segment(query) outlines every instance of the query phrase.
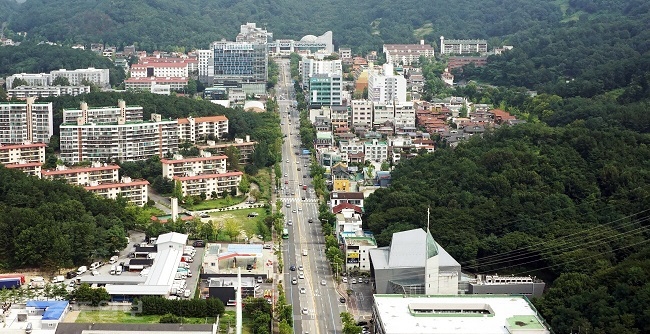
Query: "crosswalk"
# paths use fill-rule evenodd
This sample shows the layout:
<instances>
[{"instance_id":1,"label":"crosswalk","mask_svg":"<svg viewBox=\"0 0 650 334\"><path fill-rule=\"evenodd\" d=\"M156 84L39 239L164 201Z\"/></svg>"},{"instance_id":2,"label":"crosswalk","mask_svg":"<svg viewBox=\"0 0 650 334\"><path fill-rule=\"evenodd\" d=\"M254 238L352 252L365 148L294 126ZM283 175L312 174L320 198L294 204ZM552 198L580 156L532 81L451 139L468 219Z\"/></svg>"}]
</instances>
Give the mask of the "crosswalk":
<instances>
[{"instance_id":1,"label":"crosswalk","mask_svg":"<svg viewBox=\"0 0 650 334\"><path fill-rule=\"evenodd\" d=\"M304 200L300 199L302 198L290 197L281 197L281 200L286 203L317 203L319 199L315 198L307 198Z\"/></svg>"}]
</instances>

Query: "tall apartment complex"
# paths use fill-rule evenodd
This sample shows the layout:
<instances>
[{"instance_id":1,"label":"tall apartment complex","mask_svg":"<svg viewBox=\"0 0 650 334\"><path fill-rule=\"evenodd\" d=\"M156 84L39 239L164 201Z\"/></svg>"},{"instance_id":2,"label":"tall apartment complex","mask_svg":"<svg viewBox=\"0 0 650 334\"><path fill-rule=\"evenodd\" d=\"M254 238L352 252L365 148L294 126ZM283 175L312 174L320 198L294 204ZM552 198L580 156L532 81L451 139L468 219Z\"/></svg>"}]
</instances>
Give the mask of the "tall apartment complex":
<instances>
[{"instance_id":1,"label":"tall apartment complex","mask_svg":"<svg viewBox=\"0 0 650 334\"><path fill-rule=\"evenodd\" d=\"M441 54L457 54L480 53L485 53L488 51L487 44L487 40L445 40L443 35L440 38Z\"/></svg>"},{"instance_id":2,"label":"tall apartment complex","mask_svg":"<svg viewBox=\"0 0 650 334\"><path fill-rule=\"evenodd\" d=\"M64 162L73 163L84 161L104 161L116 159L120 161L129 161L144 160L154 156L162 157L167 154L176 152L178 145L178 120L163 120L160 114L151 114L151 121L142 121L141 107L127 108L124 102L120 101L118 107L112 107L93 109L82 108L81 110L64 110L64 122L60 127L60 140L61 158Z\"/></svg>"},{"instance_id":3,"label":"tall apartment complex","mask_svg":"<svg viewBox=\"0 0 650 334\"><path fill-rule=\"evenodd\" d=\"M17 86L19 87L7 89L7 95L9 99L17 99L24 100L29 97L39 98L56 97L64 95L77 96L77 95L90 93L90 86Z\"/></svg>"},{"instance_id":4,"label":"tall apartment complex","mask_svg":"<svg viewBox=\"0 0 650 334\"><path fill-rule=\"evenodd\" d=\"M33 97L29 97L25 102L4 102L0 103L0 143L9 144L20 144L25 142L40 143L49 143L50 137L54 134L53 127L53 107L52 103L37 103Z\"/></svg>"},{"instance_id":5,"label":"tall apartment complex","mask_svg":"<svg viewBox=\"0 0 650 334\"><path fill-rule=\"evenodd\" d=\"M110 87L110 82L109 69L97 69L90 67L92 68L73 70L69 71L65 69L55 70L50 72L52 82L58 77L63 77L67 78L71 85L76 86L81 85L82 81L86 80L97 85L101 87Z\"/></svg>"},{"instance_id":6,"label":"tall apartment complex","mask_svg":"<svg viewBox=\"0 0 650 334\"><path fill-rule=\"evenodd\" d=\"M387 63L382 66L382 72L372 68L369 72L368 83L368 100L378 103L406 102L406 80L402 75L394 74L394 69L393 64Z\"/></svg>"},{"instance_id":7,"label":"tall apartment complex","mask_svg":"<svg viewBox=\"0 0 650 334\"><path fill-rule=\"evenodd\" d=\"M213 156L209 152L204 152L202 157L190 158L185 158L178 156L173 159L162 159L163 177L171 179L180 184L184 196L197 196L204 195L209 198L221 197L228 194L238 194L238 187L244 174L239 171L226 171L226 165L227 157L223 155Z\"/></svg>"},{"instance_id":8,"label":"tall apartment complex","mask_svg":"<svg viewBox=\"0 0 650 334\"><path fill-rule=\"evenodd\" d=\"M178 130L179 142L188 141L195 144L197 140L209 140L222 139L228 134L228 119L224 116L219 116L197 117L195 118L191 117L178 119Z\"/></svg>"},{"instance_id":9,"label":"tall apartment complex","mask_svg":"<svg viewBox=\"0 0 650 334\"><path fill-rule=\"evenodd\" d=\"M45 149L47 145L43 143L24 143L26 144L6 145L0 144L0 164L4 165L7 168L19 170L27 174L39 177L41 176L41 166L45 161Z\"/></svg>"}]
</instances>

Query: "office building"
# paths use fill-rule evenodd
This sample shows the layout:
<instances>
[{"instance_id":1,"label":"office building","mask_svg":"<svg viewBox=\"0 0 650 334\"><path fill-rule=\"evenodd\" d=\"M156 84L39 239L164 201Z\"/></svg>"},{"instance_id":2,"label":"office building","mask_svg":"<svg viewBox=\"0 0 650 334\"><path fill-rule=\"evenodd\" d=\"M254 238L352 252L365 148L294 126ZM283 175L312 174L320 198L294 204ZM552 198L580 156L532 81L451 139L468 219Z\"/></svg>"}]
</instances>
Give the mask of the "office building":
<instances>
[{"instance_id":1,"label":"office building","mask_svg":"<svg viewBox=\"0 0 650 334\"><path fill-rule=\"evenodd\" d=\"M220 115L218 116L196 117L197 118L191 117L178 119L178 134L180 142L187 142L196 143L197 141L214 140L223 139L228 133L228 119L224 116Z\"/></svg>"},{"instance_id":2,"label":"office building","mask_svg":"<svg viewBox=\"0 0 650 334\"><path fill-rule=\"evenodd\" d=\"M24 80L28 86L49 86L51 82L51 75L46 73L35 74L22 73L18 74L14 74L6 78L5 82L7 89L16 88L13 85L14 80L19 79Z\"/></svg>"},{"instance_id":3,"label":"office building","mask_svg":"<svg viewBox=\"0 0 650 334\"><path fill-rule=\"evenodd\" d=\"M214 78L215 82L225 82L229 81L242 82L266 82L268 75L268 56L265 44L261 44L246 42L234 42L222 41L212 43L214 66Z\"/></svg>"},{"instance_id":4,"label":"office building","mask_svg":"<svg viewBox=\"0 0 650 334\"><path fill-rule=\"evenodd\" d=\"M375 103L379 103L406 102L406 80L402 75L394 74L394 68L392 64L387 63L382 66L382 72L374 68L369 70L368 85L368 100Z\"/></svg>"},{"instance_id":5,"label":"office building","mask_svg":"<svg viewBox=\"0 0 650 334\"><path fill-rule=\"evenodd\" d=\"M124 81L126 90L130 90L149 91L153 93L161 86L168 86L170 90L178 91L182 91L186 89L189 81L187 77L131 77Z\"/></svg>"},{"instance_id":6,"label":"office building","mask_svg":"<svg viewBox=\"0 0 650 334\"><path fill-rule=\"evenodd\" d=\"M331 74L342 75L342 64L341 60L317 60L309 58L303 58L300 64L300 73L302 76L302 83L304 88L308 87L309 83L309 79L313 76L317 74Z\"/></svg>"},{"instance_id":7,"label":"office building","mask_svg":"<svg viewBox=\"0 0 650 334\"><path fill-rule=\"evenodd\" d=\"M256 26L256 23L247 23L240 26L240 33L236 37L236 42L244 42L260 44L267 44L273 40L273 33L268 32L267 30Z\"/></svg>"},{"instance_id":8,"label":"office building","mask_svg":"<svg viewBox=\"0 0 650 334\"><path fill-rule=\"evenodd\" d=\"M7 95L9 99L15 99L24 100L29 97L39 98L56 97L64 95L77 96L77 95L90 93L90 86L19 86L15 88L11 88L7 90Z\"/></svg>"},{"instance_id":9,"label":"office building","mask_svg":"<svg viewBox=\"0 0 650 334\"><path fill-rule=\"evenodd\" d=\"M50 72L52 83L58 77L63 77L67 78L70 84L74 86L78 86L82 85L84 80L103 88L110 88L110 82L109 69L98 69L90 67L85 69L68 70L64 69L56 70Z\"/></svg>"},{"instance_id":10,"label":"office building","mask_svg":"<svg viewBox=\"0 0 650 334\"><path fill-rule=\"evenodd\" d=\"M550 328L529 300L523 296L493 295L421 296L386 295L376 294L373 299L373 319L374 333L379 334L447 334L451 333L512 334L551 334Z\"/></svg>"},{"instance_id":11,"label":"office building","mask_svg":"<svg viewBox=\"0 0 650 334\"><path fill-rule=\"evenodd\" d=\"M206 151L202 157L183 158L182 156L175 156L174 159L161 159L164 178L171 179L175 176L189 176L205 174L221 174L226 173L226 165L227 157L224 155L213 156Z\"/></svg>"},{"instance_id":12,"label":"office building","mask_svg":"<svg viewBox=\"0 0 650 334\"><path fill-rule=\"evenodd\" d=\"M430 233L419 228L393 234L390 246L370 250L370 257L376 291L379 294L402 294L453 295L458 294L458 284L461 273L461 265L439 245L433 238Z\"/></svg>"},{"instance_id":13,"label":"office building","mask_svg":"<svg viewBox=\"0 0 650 334\"><path fill-rule=\"evenodd\" d=\"M99 116L92 116L95 109L81 109L81 117L78 110L64 110L64 122L60 127L60 141L61 159L67 163L77 163L83 161L132 161L145 160L153 156L163 157L164 155L174 153L178 148L178 120L163 120L160 114L151 114L151 120L143 121L141 117L132 119L127 117L128 113L124 104L120 102L123 107L119 107L120 115L113 118L108 116L104 113ZM93 118L101 121L93 122ZM138 113L135 108L134 113Z\"/></svg>"},{"instance_id":14,"label":"office building","mask_svg":"<svg viewBox=\"0 0 650 334\"><path fill-rule=\"evenodd\" d=\"M4 145L0 144L0 164L7 168L12 169L19 170L29 175L41 178L41 167L45 160L45 149L47 145L43 143L24 143L22 144L12 144Z\"/></svg>"},{"instance_id":15,"label":"office building","mask_svg":"<svg viewBox=\"0 0 650 334\"><path fill-rule=\"evenodd\" d=\"M188 64L182 61L178 62L172 62L142 61L137 64L132 64L130 72L132 78L149 77L176 77L187 78L189 75Z\"/></svg>"},{"instance_id":16,"label":"office building","mask_svg":"<svg viewBox=\"0 0 650 334\"><path fill-rule=\"evenodd\" d=\"M204 83L212 83L214 76L214 49L209 49L207 50L196 50L198 61L198 68L199 80Z\"/></svg>"},{"instance_id":17,"label":"office building","mask_svg":"<svg viewBox=\"0 0 650 334\"><path fill-rule=\"evenodd\" d=\"M328 73L329 74L316 74L310 77L309 82L309 102L310 106L324 106L322 105L338 106L342 105L342 92L343 88L341 75Z\"/></svg>"},{"instance_id":18,"label":"office building","mask_svg":"<svg viewBox=\"0 0 650 334\"><path fill-rule=\"evenodd\" d=\"M422 56L426 58L430 58L434 57L434 50L432 46L428 44L425 44L424 40L420 40L420 44L383 44L383 51L385 54L387 63L398 64L409 66L420 61L418 59Z\"/></svg>"},{"instance_id":19,"label":"office building","mask_svg":"<svg viewBox=\"0 0 650 334\"><path fill-rule=\"evenodd\" d=\"M458 54L456 55L475 53L485 53L488 51L487 44L487 40L445 40L443 35L440 38L440 46L441 54Z\"/></svg>"},{"instance_id":20,"label":"office building","mask_svg":"<svg viewBox=\"0 0 650 334\"><path fill-rule=\"evenodd\" d=\"M0 144L21 144L26 142L37 143L49 143L50 137L54 134L53 123L53 105L51 102L47 103L41 103L35 102L35 98L27 98L25 102L0 102Z\"/></svg>"}]
</instances>

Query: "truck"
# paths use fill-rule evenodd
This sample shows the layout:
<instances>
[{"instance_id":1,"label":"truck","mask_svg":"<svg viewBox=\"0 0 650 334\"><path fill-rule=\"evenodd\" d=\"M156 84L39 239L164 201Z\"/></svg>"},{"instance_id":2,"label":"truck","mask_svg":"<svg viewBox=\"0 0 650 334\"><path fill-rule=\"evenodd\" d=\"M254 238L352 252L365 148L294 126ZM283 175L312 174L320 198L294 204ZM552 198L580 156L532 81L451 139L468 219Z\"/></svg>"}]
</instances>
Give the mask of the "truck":
<instances>
[{"instance_id":1,"label":"truck","mask_svg":"<svg viewBox=\"0 0 650 334\"><path fill-rule=\"evenodd\" d=\"M87 271L88 270L86 266L83 266L79 267L77 271L77 275L81 275Z\"/></svg>"},{"instance_id":2,"label":"truck","mask_svg":"<svg viewBox=\"0 0 650 334\"><path fill-rule=\"evenodd\" d=\"M53 283L60 283L64 282L65 278L63 275L60 275L53 277L51 281Z\"/></svg>"},{"instance_id":3,"label":"truck","mask_svg":"<svg viewBox=\"0 0 650 334\"><path fill-rule=\"evenodd\" d=\"M9 273L7 274L0 274L0 279L5 278L19 278L22 285L23 284L25 283L25 275L17 273Z\"/></svg>"},{"instance_id":4,"label":"truck","mask_svg":"<svg viewBox=\"0 0 650 334\"><path fill-rule=\"evenodd\" d=\"M0 290L3 289L11 289L20 287L22 283L21 284L21 279L18 277L9 277L5 278L0 278Z\"/></svg>"},{"instance_id":5,"label":"truck","mask_svg":"<svg viewBox=\"0 0 650 334\"><path fill-rule=\"evenodd\" d=\"M44 278L40 276L37 276L30 279L30 285L29 287L33 289L41 289L45 288L45 280Z\"/></svg>"},{"instance_id":6,"label":"truck","mask_svg":"<svg viewBox=\"0 0 650 334\"><path fill-rule=\"evenodd\" d=\"M185 279L187 278L187 274L183 272L177 272L175 275L175 279L179 280L180 279Z\"/></svg>"},{"instance_id":7,"label":"truck","mask_svg":"<svg viewBox=\"0 0 650 334\"><path fill-rule=\"evenodd\" d=\"M303 190L307 190L307 185L303 185Z\"/></svg>"}]
</instances>

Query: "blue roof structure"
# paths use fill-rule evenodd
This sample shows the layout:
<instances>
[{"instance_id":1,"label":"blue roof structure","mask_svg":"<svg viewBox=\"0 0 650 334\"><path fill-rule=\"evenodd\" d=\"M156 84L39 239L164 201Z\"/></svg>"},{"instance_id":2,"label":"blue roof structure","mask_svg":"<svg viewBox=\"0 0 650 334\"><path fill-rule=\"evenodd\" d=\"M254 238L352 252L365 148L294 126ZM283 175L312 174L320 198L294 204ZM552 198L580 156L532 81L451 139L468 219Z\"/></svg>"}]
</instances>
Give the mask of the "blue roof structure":
<instances>
[{"instance_id":1,"label":"blue roof structure","mask_svg":"<svg viewBox=\"0 0 650 334\"><path fill-rule=\"evenodd\" d=\"M42 317L42 320L59 320L68 307L69 304L68 301L27 301L26 306L45 310Z\"/></svg>"},{"instance_id":2,"label":"blue roof structure","mask_svg":"<svg viewBox=\"0 0 650 334\"><path fill-rule=\"evenodd\" d=\"M263 245L261 244L229 244L227 247L227 251L230 252L244 254L249 253L247 254L256 253L262 253Z\"/></svg>"}]
</instances>

